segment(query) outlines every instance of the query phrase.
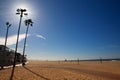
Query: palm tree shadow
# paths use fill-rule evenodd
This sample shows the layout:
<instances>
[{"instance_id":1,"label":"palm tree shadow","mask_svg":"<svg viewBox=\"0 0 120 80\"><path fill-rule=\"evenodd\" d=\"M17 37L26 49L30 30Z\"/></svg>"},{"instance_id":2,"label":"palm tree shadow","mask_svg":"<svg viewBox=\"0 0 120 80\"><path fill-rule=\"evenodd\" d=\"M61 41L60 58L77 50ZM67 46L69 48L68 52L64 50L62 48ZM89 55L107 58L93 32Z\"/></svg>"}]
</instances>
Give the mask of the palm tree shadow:
<instances>
[{"instance_id":1,"label":"palm tree shadow","mask_svg":"<svg viewBox=\"0 0 120 80\"><path fill-rule=\"evenodd\" d=\"M36 73L28 68L24 66L25 69L37 76L42 78L46 80L51 80L47 78L37 73Z\"/></svg>"}]
</instances>

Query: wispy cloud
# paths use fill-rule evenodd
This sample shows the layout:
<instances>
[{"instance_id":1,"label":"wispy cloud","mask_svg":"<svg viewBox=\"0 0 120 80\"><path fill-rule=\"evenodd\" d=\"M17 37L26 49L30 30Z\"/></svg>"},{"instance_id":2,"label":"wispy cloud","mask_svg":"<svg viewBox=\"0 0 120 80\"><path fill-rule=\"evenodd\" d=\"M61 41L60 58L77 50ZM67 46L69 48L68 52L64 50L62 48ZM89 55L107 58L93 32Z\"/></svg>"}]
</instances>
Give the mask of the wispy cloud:
<instances>
[{"instance_id":1,"label":"wispy cloud","mask_svg":"<svg viewBox=\"0 0 120 80\"><path fill-rule=\"evenodd\" d=\"M46 38L44 36L36 34L36 37L46 40Z\"/></svg>"},{"instance_id":2,"label":"wispy cloud","mask_svg":"<svg viewBox=\"0 0 120 80\"><path fill-rule=\"evenodd\" d=\"M16 44L17 36L18 35L15 35L8 37L7 44L7 46L10 46ZM25 34L20 34L19 37L19 42L23 40L25 38ZM0 38L0 44L4 45L5 41L5 38L1 37ZM30 34L26 35L29 36L30 36Z\"/></svg>"}]
</instances>

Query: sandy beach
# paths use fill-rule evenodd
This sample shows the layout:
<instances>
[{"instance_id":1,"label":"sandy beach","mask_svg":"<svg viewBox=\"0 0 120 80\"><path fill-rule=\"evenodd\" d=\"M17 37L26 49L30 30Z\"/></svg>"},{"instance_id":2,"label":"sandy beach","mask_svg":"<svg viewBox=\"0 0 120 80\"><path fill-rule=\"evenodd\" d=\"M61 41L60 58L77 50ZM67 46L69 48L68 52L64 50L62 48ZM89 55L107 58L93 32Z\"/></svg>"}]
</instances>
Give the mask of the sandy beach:
<instances>
[{"instance_id":1,"label":"sandy beach","mask_svg":"<svg viewBox=\"0 0 120 80\"><path fill-rule=\"evenodd\" d=\"M29 62L25 67L19 66L18 65L15 69L15 73L13 79L16 80L120 80L120 62L103 62L102 64L98 62L80 62L78 65L77 62L55 62L39 61L29 61ZM11 72L11 68L7 68L7 69L0 70L0 80L9 80Z\"/></svg>"}]
</instances>

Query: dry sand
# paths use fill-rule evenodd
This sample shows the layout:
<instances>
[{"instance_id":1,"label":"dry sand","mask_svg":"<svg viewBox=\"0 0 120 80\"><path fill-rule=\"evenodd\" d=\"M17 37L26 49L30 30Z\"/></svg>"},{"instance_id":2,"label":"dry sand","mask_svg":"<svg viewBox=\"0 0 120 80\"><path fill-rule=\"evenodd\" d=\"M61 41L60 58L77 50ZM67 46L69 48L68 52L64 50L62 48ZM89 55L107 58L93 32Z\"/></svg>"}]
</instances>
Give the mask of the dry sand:
<instances>
[{"instance_id":1,"label":"dry sand","mask_svg":"<svg viewBox=\"0 0 120 80\"><path fill-rule=\"evenodd\" d=\"M16 80L120 80L120 62L103 62L103 64L101 64L98 62L81 62L78 64L75 62L50 62L34 61L29 61L29 62L25 67L21 67L21 66L15 68L15 73L13 79ZM9 80L11 72L11 68L6 69L0 70L0 80Z\"/></svg>"}]
</instances>

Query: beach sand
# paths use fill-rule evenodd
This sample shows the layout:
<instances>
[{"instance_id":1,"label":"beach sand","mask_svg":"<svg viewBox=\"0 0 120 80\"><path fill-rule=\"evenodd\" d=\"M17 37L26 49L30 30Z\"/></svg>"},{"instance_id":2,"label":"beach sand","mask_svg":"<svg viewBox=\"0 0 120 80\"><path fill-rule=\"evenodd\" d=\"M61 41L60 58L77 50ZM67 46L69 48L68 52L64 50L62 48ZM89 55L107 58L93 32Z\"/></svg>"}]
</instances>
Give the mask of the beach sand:
<instances>
[{"instance_id":1,"label":"beach sand","mask_svg":"<svg viewBox=\"0 0 120 80\"><path fill-rule=\"evenodd\" d=\"M13 79L16 80L120 80L120 61L103 62L101 65L101 63L96 61L97 62L80 62L79 64L76 62L54 62L50 61L52 62L46 61L29 61L29 62L25 67L19 66L15 67L15 71ZM7 68L7 69L0 70L0 80L9 80L12 68L11 70L11 68Z\"/></svg>"}]
</instances>

